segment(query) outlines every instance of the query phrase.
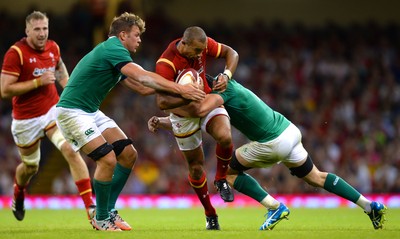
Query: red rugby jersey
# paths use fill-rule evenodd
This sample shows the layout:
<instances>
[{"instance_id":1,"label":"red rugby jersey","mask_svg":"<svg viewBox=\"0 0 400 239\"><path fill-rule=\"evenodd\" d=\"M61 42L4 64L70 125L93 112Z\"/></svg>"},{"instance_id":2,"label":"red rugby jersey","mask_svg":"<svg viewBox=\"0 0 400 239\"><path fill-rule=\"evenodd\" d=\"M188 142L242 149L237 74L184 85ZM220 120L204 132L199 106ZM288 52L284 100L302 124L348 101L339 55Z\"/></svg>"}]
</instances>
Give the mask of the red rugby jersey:
<instances>
[{"instance_id":1,"label":"red rugby jersey","mask_svg":"<svg viewBox=\"0 0 400 239\"><path fill-rule=\"evenodd\" d=\"M192 68L196 70L199 74L203 80L205 93L210 93L211 89L208 85L206 81L205 75L206 65L206 57L212 57L217 58L220 56L221 48L221 44L217 42L212 38L208 37L207 42L207 46L200 57L197 59L188 59L179 54L177 47L177 43L182 39L177 39L171 42L167 48L162 54L158 60L156 64L156 73L171 81L174 81L181 71L188 68Z\"/></svg>"},{"instance_id":2,"label":"red rugby jersey","mask_svg":"<svg viewBox=\"0 0 400 239\"><path fill-rule=\"evenodd\" d=\"M27 43L25 37L11 46L5 55L2 70L2 74L7 74L19 77L18 78L18 82L25 81L29 81L39 77L46 71L50 70L54 72L60 59L60 51L58 46L53 40L48 40L43 51L39 51L31 48ZM12 114L14 119L28 119L40 116L46 114L50 108L58 102L59 96L55 84L51 84L49 85L43 86L19 96L14 96L12 99L13 112Z\"/></svg>"}]
</instances>

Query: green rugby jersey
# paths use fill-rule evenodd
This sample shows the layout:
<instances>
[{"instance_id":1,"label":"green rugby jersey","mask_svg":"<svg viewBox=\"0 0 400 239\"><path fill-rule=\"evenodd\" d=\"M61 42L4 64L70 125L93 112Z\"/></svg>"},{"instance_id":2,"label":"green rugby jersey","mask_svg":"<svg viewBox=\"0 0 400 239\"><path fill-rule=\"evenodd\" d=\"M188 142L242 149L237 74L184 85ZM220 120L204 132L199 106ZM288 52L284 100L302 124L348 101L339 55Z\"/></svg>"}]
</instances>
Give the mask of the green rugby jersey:
<instances>
[{"instance_id":1,"label":"green rugby jersey","mask_svg":"<svg viewBox=\"0 0 400 239\"><path fill-rule=\"evenodd\" d=\"M231 123L234 127L244 134L247 138L253 141L264 142L272 140L278 137L289 125L290 121L281 114L273 110L257 96L252 92L234 80L232 79L228 81L227 89L223 93L211 92L217 94L218 94L223 98L225 107L230 117Z\"/></svg>"},{"instance_id":2,"label":"green rugby jersey","mask_svg":"<svg viewBox=\"0 0 400 239\"><path fill-rule=\"evenodd\" d=\"M83 57L76 66L71 75L68 82L61 95L57 106L68 108L77 108L89 113L92 113L98 110L102 102L106 96L121 79L122 75L116 67L119 63L128 62L132 62L132 59L128 50L125 48L117 37L110 37L110 38L96 46L93 50Z\"/></svg>"}]
</instances>

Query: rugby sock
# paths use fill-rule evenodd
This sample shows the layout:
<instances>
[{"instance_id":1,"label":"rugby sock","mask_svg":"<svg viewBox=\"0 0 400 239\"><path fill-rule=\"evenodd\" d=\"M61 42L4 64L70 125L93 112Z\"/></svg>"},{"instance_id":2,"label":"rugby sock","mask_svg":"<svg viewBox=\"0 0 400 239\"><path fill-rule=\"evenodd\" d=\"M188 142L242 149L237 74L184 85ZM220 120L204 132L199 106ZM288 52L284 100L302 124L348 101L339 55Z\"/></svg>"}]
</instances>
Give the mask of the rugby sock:
<instances>
[{"instance_id":1,"label":"rugby sock","mask_svg":"<svg viewBox=\"0 0 400 239\"><path fill-rule=\"evenodd\" d=\"M360 198L361 194L355 189L345 181L338 176L334 174L330 173L327 174L326 180L324 184L324 189L325 189L329 192L333 193L346 199L354 203L356 203L359 198Z\"/></svg>"},{"instance_id":2,"label":"rugby sock","mask_svg":"<svg viewBox=\"0 0 400 239\"><path fill-rule=\"evenodd\" d=\"M234 182L233 187L238 191L254 199L259 202L261 202L268 194L254 178L247 174L242 172L243 173L239 173L235 181Z\"/></svg>"},{"instance_id":3,"label":"rugby sock","mask_svg":"<svg viewBox=\"0 0 400 239\"><path fill-rule=\"evenodd\" d=\"M108 204L108 209L110 210L115 208L115 205L117 200L127 181L132 170L133 169L123 167L123 166L118 163L117 162L114 172L112 180L112 183L110 196Z\"/></svg>"},{"instance_id":4,"label":"rugby sock","mask_svg":"<svg viewBox=\"0 0 400 239\"><path fill-rule=\"evenodd\" d=\"M232 143L229 147L225 148L224 148L219 144L216 145L216 146L217 166L215 178L215 181L217 181L221 179L225 179L228 167L229 164L232 157L233 151L233 147Z\"/></svg>"},{"instance_id":5,"label":"rugby sock","mask_svg":"<svg viewBox=\"0 0 400 239\"><path fill-rule=\"evenodd\" d=\"M110 192L111 190L111 186L112 182L110 181L99 181L95 179L93 179L93 186L95 191L96 197L96 219L99 220L103 220L109 217L108 205Z\"/></svg>"},{"instance_id":6,"label":"rugby sock","mask_svg":"<svg viewBox=\"0 0 400 239\"><path fill-rule=\"evenodd\" d=\"M367 199L366 199L362 194L358 200L357 200L356 204L362 208L363 208L365 212L370 213L371 211L371 201Z\"/></svg>"},{"instance_id":7,"label":"rugby sock","mask_svg":"<svg viewBox=\"0 0 400 239\"><path fill-rule=\"evenodd\" d=\"M277 209L279 207L280 203L279 201L278 201L270 195L268 195L259 203L261 204L265 207L269 209Z\"/></svg>"},{"instance_id":8,"label":"rugby sock","mask_svg":"<svg viewBox=\"0 0 400 239\"><path fill-rule=\"evenodd\" d=\"M16 199L18 198L24 200L24 198L25 190L26 186L22 186L18 185L18 184L15 178L14 179L14 198Z\"/></svg>"},{"instance_id":9,"label":"rugby sock","mask_svg":"<svg viewBox=\"0 0 400 239\"><path fill-rule=\"evenodd\" d=\"M199 180L192 179L190 176L188 177L190 184L196 193L205 210L205 215L208 216L214 216L216 215L216 211L214 207L212 205L210 199L209 194L206 177L206 173L204 171L203 174Z\"/></svg>"},{"instance_id":10,"label":"rugby sock","mask_svg":"<svg viewBox=\"0 0 400 239\"><path fill-rule=\"evenodd\" d=\"M80 195L84 203L86 209L88 209L90 205L93 205L92 193L92 189L91 185L90 178L86 178L76 181L75 183L78 189Z\"/></svg>"}]
</instances>

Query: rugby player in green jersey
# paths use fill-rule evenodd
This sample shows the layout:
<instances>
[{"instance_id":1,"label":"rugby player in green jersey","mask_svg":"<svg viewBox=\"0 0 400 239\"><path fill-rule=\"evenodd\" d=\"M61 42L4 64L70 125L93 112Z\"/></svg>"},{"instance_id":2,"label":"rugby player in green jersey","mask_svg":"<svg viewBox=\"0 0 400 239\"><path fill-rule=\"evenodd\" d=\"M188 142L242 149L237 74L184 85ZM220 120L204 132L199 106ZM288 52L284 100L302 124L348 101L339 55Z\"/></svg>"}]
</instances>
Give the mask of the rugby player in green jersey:
<instances>
[{"instance_id":1,"label":"rugby player in green jersey","mask_svg":"<svg viewBox=\"0 0 400 239\"><path fill-rule=\"evenodd\" d=\"M101 104L109 92L119 83L134 91L141 87L148 89L147 93L152 93L156 90L177 94L190 100L202 100L206 94L195 84L181 85L167 80L155 73L147 71L132 61L131 54L135 53L141 42L141 35L145 30L145 23L141 18L131 13L124 13L114 18L111 24L108 39L98 45L81 59L73 71L57 105L57 123L64 136L71 144L74 150L85 154L96 162L96 167L92 184L96 194L96 212L92 216L91 223L95 229L105 231L112 231L131 230L131 226L120 217L115 207L117 199L128 179L137 157L137 152L131 141L112 119L99 110Z\"/></svg>"},{"instance_id":2,"label":"rugby player in green jersey","mask_svg":"<svg viewBox=\"0 0 400 239\"><path fill-rule=\"evenodd\" d=\"M322 188L354 203L361 207L370 218L375 229L382 228L385 220L386 206L381 203L368 200L354 188L341 178L333 173L321 172L314 164L301 142L302 135L298 128L280 113L272 109L256 95L233 79L228 81L227 89L223 92L214 92L210 94L201 102L191 104L191 114L187 117L202 117L217 106L224 105L230 117L231 124L252 141L235 150L227 174L227 181L238 191L256 200L269 210L266 219L259 230L271 230L283 219L288 217L290 211L284 204L278 201L268 194L254 178L243 172L252 168L265 168L270 167L281 162L288 167L292 174L302 179L312 186ZM154 132L159 128L170 129L169 117L154 117L148 121L149 130ZM209 84L214 81L214 77L207 76Z\"/></svg>"}]
</instances>

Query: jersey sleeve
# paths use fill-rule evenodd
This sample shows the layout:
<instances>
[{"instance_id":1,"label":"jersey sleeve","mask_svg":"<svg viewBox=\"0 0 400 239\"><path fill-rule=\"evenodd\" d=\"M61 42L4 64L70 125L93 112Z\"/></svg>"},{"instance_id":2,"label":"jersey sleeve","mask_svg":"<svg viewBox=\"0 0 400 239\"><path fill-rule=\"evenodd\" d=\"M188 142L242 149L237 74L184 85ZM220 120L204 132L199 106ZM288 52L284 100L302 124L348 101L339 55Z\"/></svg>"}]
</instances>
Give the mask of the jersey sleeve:
<instances>
[{"instance_id":1,"label":"jersey sleeve","mask_svg":"<svg viewBox=\"0 0 400 239\"><path fill-rule=\"evenodd\" d=\"M211 57L217 58L221 57L220 56L222 45L213 39L209 37L208 36L207 51L207 55Z\"/></svg>"},{"instance_id":2,"label":"jersey sleeve","mask_svg":"<svg viewBox=\"0 0 400 239\"><path fill-rule=\"evenodd\" d=\"M108 50L106 55L105 56L107 60L113 67L117 67L120 63L124 63L133 62L133 61L128 50L121 45L116 45L118 46L115 46L109 50Z\"/></svg>"},{"instance_id":3,"label":"jersey sleeve","mask_svg":"<svg viewBox=\"0 0 400 239\"><path fill-rule=\"evenodd\" d=\"M165 62L158 60L156 64L156 70L155 68L156 73L167 79L171 81L175 81L175 72L172 66Z\"/></svg>"},{"instance_id":4,"label":"jersey sleeve","mask_svg":"<svg viewBox=\"0 0 400 239\"><path fill-rule=\"evenodd\" d=\"M2 69L2 73L5 74L13 75L18 77L21 73L22 69L22 53L21 51L21 56L17 49L19 49L20 48L14 49L16 48L12 47L5 53Z\"/></svg>"}]
</instances>

